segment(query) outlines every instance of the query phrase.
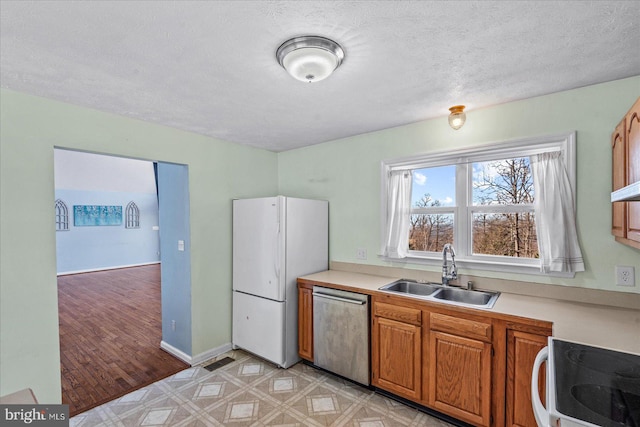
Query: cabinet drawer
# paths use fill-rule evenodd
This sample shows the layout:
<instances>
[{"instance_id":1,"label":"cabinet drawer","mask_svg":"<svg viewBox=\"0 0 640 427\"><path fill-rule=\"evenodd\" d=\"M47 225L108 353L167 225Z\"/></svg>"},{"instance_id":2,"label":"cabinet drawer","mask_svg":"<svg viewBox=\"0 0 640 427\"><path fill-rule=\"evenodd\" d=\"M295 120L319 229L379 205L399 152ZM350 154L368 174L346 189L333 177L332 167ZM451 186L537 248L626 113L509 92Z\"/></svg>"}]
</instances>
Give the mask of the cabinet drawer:
<instances>
[{"instance_id":1,"label":"cabinet drawer","mask_svg":"<svg viewBox=\"0 0 640 427\"><path fill-rule=\"evenodd\" d=\"M478 339L484 341L491 341L492 335L492 325L489 323L480 322L446 315L437 313L430 313L430 329L440 331L453 333L456 335Z\"/></svg>"},{"instance_id":2,"label":"cabinet drawer","mask_svg":"<svg viewBox=\"0 0 640 427\"><path fill-rule=\"evenodd\" d=\"M420 326L422 318L421 317L421 310L411 308L398 306L379 302L374 302L374 308L373 312L374 316L386 318Z\"/></svg>"}]
</instances>

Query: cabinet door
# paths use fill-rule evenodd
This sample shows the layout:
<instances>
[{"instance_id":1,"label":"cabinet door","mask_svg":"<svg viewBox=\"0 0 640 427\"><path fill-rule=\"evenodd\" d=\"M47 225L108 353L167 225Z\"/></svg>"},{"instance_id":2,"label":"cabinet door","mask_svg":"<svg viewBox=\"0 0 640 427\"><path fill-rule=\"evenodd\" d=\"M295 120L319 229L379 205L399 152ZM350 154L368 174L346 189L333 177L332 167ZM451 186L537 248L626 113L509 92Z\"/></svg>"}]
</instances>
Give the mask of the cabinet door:
<instances>
[{"instance_id":1,"label":"cabinet door","mask_svg":"<svg viewBox=\"0 0 640 427\"><path fill-rule=\"evenodd\" d=\"M612 146L612 191L618 190L626 185L626 162L625 125L626 121L623 119L618 125L613 133L611 142ZM627 202L612 202L612 235L625 238L626 234L626 220Z\"/></svg>"},{"instance_id":2,"label":"cabinet door","mask_svg":"<svg viewBox=\"0 0 640 427\"><path fill-rule=\"evenodd\" d=\"M432 330L430 334L430 381L429 404L435 409L466 422L481 426L489 426L491 419L490 413L491 407L491 344L477 340L458 336Z\"/></svg>"},{"instance_id":3,"label":"cabinet door","mask_svg":"<svg viewBox=\"0 0 640 427\"><path fill-rule=\"evenodd\" d=\"M506 408L506 427L537 427L531 404L531 385L533 365L536 356L541 349L547 345L547 336L511 330L507 330L507 365ZM539 391L542 402L545 402L545 371L543 366L540 370L538 382Z\"/></svg>"},{"instance_id":4,"label":"cabinet door","mask_svg":"<svg viewBox=\"0 0 640 427\"><path fill-rule=\"evenodd\" d=\"M298 289L298 350L300 357L313 362L313 300L312 289L308 288L300 287Z\"/></svg>"},{"instance_id":5,"label":"cabinet door","mask_svg":"<svg viewBox=\"0 0 640 427\"><path fill-rule=\"evenodd\" d=\"M372 383L376 386L403 397L413 400L419 400L421 396L421 327L380 317L374 317L372 339Z\"/></svg>"},{"instance_id":6,"label":"cabinet door","mask_svg":"<svg viewBox=\"0 0 640 427\"><path fill-rule=\"evenodd\" d=\"M627 185L633 183L640 181L640 98L638 98L626 117L627 145ZM627 239L640 243L640 200L633 202L627 202L627 210L626 235Z\"/></svg>"}]
</instances>

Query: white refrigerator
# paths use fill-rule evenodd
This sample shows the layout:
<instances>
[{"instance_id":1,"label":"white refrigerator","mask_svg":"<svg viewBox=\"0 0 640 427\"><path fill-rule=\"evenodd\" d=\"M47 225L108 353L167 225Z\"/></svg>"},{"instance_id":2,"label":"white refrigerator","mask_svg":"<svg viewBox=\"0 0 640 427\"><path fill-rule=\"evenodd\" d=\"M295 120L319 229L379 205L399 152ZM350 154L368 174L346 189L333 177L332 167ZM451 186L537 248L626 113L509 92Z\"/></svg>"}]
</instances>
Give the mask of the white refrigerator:
<instances>
[{"instance_id":1,"label":"white refrigerator","mask_svg":"<svg viewBox=\"0 0 640 427\"><path fill-rule=\"evenodd\" d=\"M264 198L233 200L233 306L232 343L234 348L242 348L283 368L287 368L299 361L297 338L297 277L328 269L328 202L278 196Z\"/></svg>"}]
</instances>

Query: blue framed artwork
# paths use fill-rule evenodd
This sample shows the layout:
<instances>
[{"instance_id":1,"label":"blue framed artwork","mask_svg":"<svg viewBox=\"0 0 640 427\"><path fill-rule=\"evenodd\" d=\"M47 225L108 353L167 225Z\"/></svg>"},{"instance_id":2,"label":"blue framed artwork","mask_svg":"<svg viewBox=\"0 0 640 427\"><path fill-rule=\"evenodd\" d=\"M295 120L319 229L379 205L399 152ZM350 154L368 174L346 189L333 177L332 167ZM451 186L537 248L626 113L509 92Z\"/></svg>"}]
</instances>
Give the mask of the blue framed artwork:
<instances>
[{"instance_id":1,"label":"blue framed artwork","mask_svg":"<svg viewBox=\"0 0 640 427\"><path fill-rule=\"evenodd\" d=\"M85 205L74 205L74 226L118 226L122 224L122 206Z\"/></svg>"}]
</instances>

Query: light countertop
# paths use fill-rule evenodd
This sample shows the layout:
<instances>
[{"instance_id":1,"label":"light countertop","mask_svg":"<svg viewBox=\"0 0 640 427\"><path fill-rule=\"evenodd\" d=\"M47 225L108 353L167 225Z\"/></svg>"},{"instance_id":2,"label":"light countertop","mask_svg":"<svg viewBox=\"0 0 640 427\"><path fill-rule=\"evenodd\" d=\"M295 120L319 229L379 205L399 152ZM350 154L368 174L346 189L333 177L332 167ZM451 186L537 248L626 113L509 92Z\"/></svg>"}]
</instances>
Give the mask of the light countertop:
<instances>
[{"instance_id":1,"label":"light countertop","mask_svg":"<svg viewBox=\"0 0 640 427\"><path fill-rule=\"evenodd\" d=\"M480 312L486 311L553 322L553 336L561 339L634 353L640 355L640 310L566 301L501 292L500 296L492 309L476 309ZM399 277L389 277L335 270L329 270L301 277L316 284L325 284L351 291L374 295L380 287L399 279Z\"/></svg>"}]
</instances>

